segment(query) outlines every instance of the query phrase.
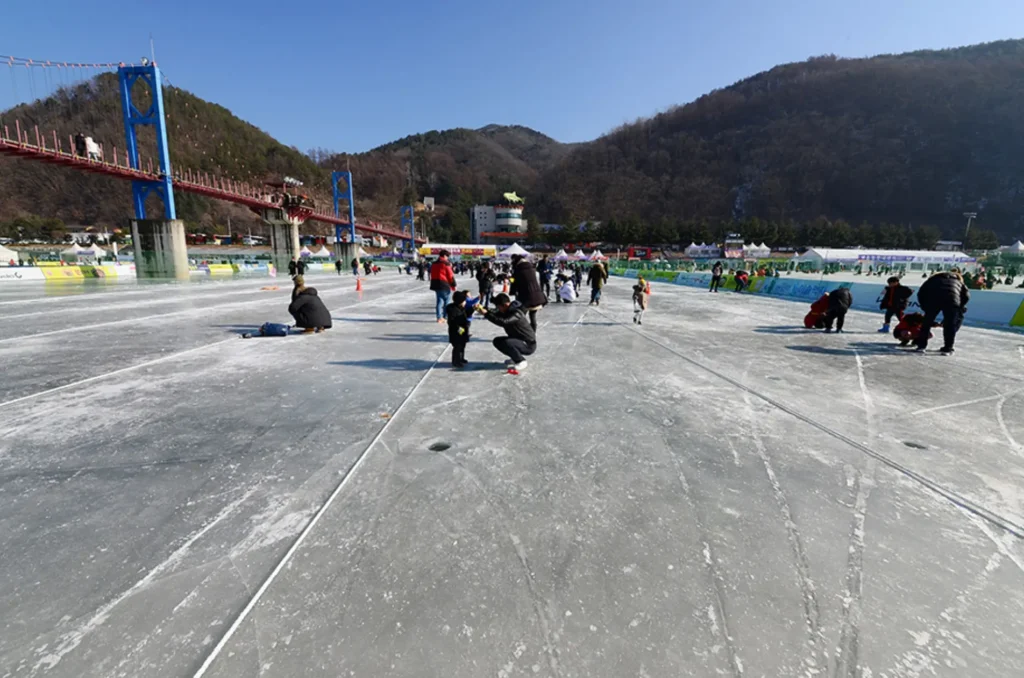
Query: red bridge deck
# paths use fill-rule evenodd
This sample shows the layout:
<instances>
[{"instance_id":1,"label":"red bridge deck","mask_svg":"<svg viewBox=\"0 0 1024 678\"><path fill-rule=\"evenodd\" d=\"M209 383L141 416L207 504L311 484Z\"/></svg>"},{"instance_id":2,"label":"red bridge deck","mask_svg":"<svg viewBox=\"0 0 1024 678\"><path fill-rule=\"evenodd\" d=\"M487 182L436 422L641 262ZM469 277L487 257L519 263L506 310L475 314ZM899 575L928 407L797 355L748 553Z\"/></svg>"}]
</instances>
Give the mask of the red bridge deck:
<instances>
[{"instance_id":1,"label":"red bridge deck","mask_svg":"<svg viewBox=\"0 0 1024 678\"><path fill-rule=\"evenodd\" d=\"M47 148L46 138L35 131L35 143L29 143L28 131L16 130L16 138L11 138L6 127L0 134L0 153L72 168L77 170L110 176L126 180L155 180L160 178L159 172L153 170L151 161L145 171L131 168L126 156L124 166L118 163L116 148L113 153L114 161L92 160L62 150L55 131L52 136L53 148ZM172 178L174 190L202 195L208 197L244 205L254 209L277 208L281 206L271 200L267 189L249 184L193 172L187 170L183 173L177 170ZM356 222L356 231L382 236L394 240L405 240L409 237L400 231L377 225ZM310 219L332 224L348 225L348 220L336 216L321 207L314 210ZM416 243L426 242L421 238L416 238Z\"/></svg>"}]
</instances>

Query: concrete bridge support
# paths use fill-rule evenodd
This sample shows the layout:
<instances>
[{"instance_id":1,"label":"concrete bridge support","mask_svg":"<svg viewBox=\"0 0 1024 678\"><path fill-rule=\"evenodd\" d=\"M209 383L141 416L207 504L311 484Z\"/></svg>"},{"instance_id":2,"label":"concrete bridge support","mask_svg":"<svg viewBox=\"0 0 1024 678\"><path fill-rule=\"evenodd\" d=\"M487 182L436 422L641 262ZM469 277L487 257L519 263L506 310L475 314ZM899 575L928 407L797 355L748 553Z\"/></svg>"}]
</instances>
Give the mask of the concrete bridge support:
<instances>
[{"instance_id":1,"label":"concrete bridge support","mask_svg":"<svg viewBox=\"0 0 1024 678\"><path fill-rule=\"evenodd\" d=\"M272 262L279 272L287 273L289 262L299 257L299 253L301 249L299 238L299 225L305 220L299 216L292 215L285 209L263 209L260 214L263 221L269 225Z\"/></svg>"},{"instance_id":2,"label":"concrete bridge support","mask_svg":"<svg viewBox=\"0 0 1024 678\"><path fill-rule=\"evenodd\" d=\"M353 258L357 258L357 254L359 250L359 245L352 243L335 243L336 256L342 263L345 271L351 270L351 263Z\"/></svg>"},{"instance_id":3,"label":"concrete bridge support","mask_svg":"<svg viewBox=\"0 0 1024 678\"><path fill-rule=\"evenodd\" d=\"M190 276L184 222L180 220L136 219L131 221L131 228L135 259L137 278L156 278L188 280Z\"/></svg>"}]
</instances>

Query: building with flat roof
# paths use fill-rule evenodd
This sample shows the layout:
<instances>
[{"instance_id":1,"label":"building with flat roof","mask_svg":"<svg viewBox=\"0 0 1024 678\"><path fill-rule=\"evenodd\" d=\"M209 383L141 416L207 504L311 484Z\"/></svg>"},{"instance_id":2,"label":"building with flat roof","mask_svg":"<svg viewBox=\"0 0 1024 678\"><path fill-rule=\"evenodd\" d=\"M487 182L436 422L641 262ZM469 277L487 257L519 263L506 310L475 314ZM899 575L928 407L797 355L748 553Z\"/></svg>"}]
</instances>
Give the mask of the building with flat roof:
<instances>
[{"instance_id":1,"label":"building with flat roof","mask_svg":"<svg viewBox=\"0 0 1024 678\"><path fill-rule=\"evenodd\" d=\"M470 210L471 226L471 241L475 244L510 244L525 237L528 223L523 217L523 204L499 204L497 205L476 205Z\"/></svg>"}]
</instances>

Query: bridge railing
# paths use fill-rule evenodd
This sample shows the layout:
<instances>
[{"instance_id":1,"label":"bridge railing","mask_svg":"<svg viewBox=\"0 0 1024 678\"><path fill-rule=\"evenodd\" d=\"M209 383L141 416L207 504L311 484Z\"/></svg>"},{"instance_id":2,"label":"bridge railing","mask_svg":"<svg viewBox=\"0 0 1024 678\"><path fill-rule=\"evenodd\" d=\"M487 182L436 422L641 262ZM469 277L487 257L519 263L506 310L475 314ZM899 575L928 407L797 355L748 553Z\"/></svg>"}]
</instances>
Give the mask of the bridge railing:
<instances>
[{"instance_id":1,"label":"bridge railing","mask_svg":"<svg viewBox=\"0 0 1024 678\"><path fill-rule=\"evenodd\" d=\"M150 181L160 179L162 175L155 169L151 158L140 159L140 169L131 168L127 151L122 156L117 146L112 146L109 157L101 144L99 158L78 154L75 148L73 137L68 137L68 151L63 148L63 141L56 131L44 133L34 124L31 129L22 126L20 120L16 120L13 127L5 124L0 131L0 152L24 158L66 166L85 171L124 179ZM280 201L274 201L270 190L264 187L189 169L172 169L172 182L174 189L245 205L256 210L282 207ZM408 234L384 226L357 222L356 229L398 240L408 239ZM328 223L347 225L349 220L332 215L325 199L320 199L313 211L312 219Z\"/></svg>"}]
</instances>

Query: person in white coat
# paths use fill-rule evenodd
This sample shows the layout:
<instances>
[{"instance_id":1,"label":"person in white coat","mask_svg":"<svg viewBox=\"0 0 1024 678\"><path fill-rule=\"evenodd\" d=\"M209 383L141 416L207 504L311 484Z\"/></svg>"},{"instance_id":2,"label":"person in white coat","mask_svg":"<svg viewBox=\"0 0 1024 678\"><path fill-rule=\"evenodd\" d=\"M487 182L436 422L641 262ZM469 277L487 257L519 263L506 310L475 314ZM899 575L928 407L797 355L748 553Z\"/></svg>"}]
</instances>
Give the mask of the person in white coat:
<instances>
[{"instance_id":1,"label":"person in white coat","mask_svg":"<svg viewBox=\"0 0 1024 678\"><path fill-rule=\"evenodd\" d=\"M573 303L577 298L577 293L574 285L572 279L566 279L559 289L559 299L564 303Z\"/></svg>"}]
</instances>

